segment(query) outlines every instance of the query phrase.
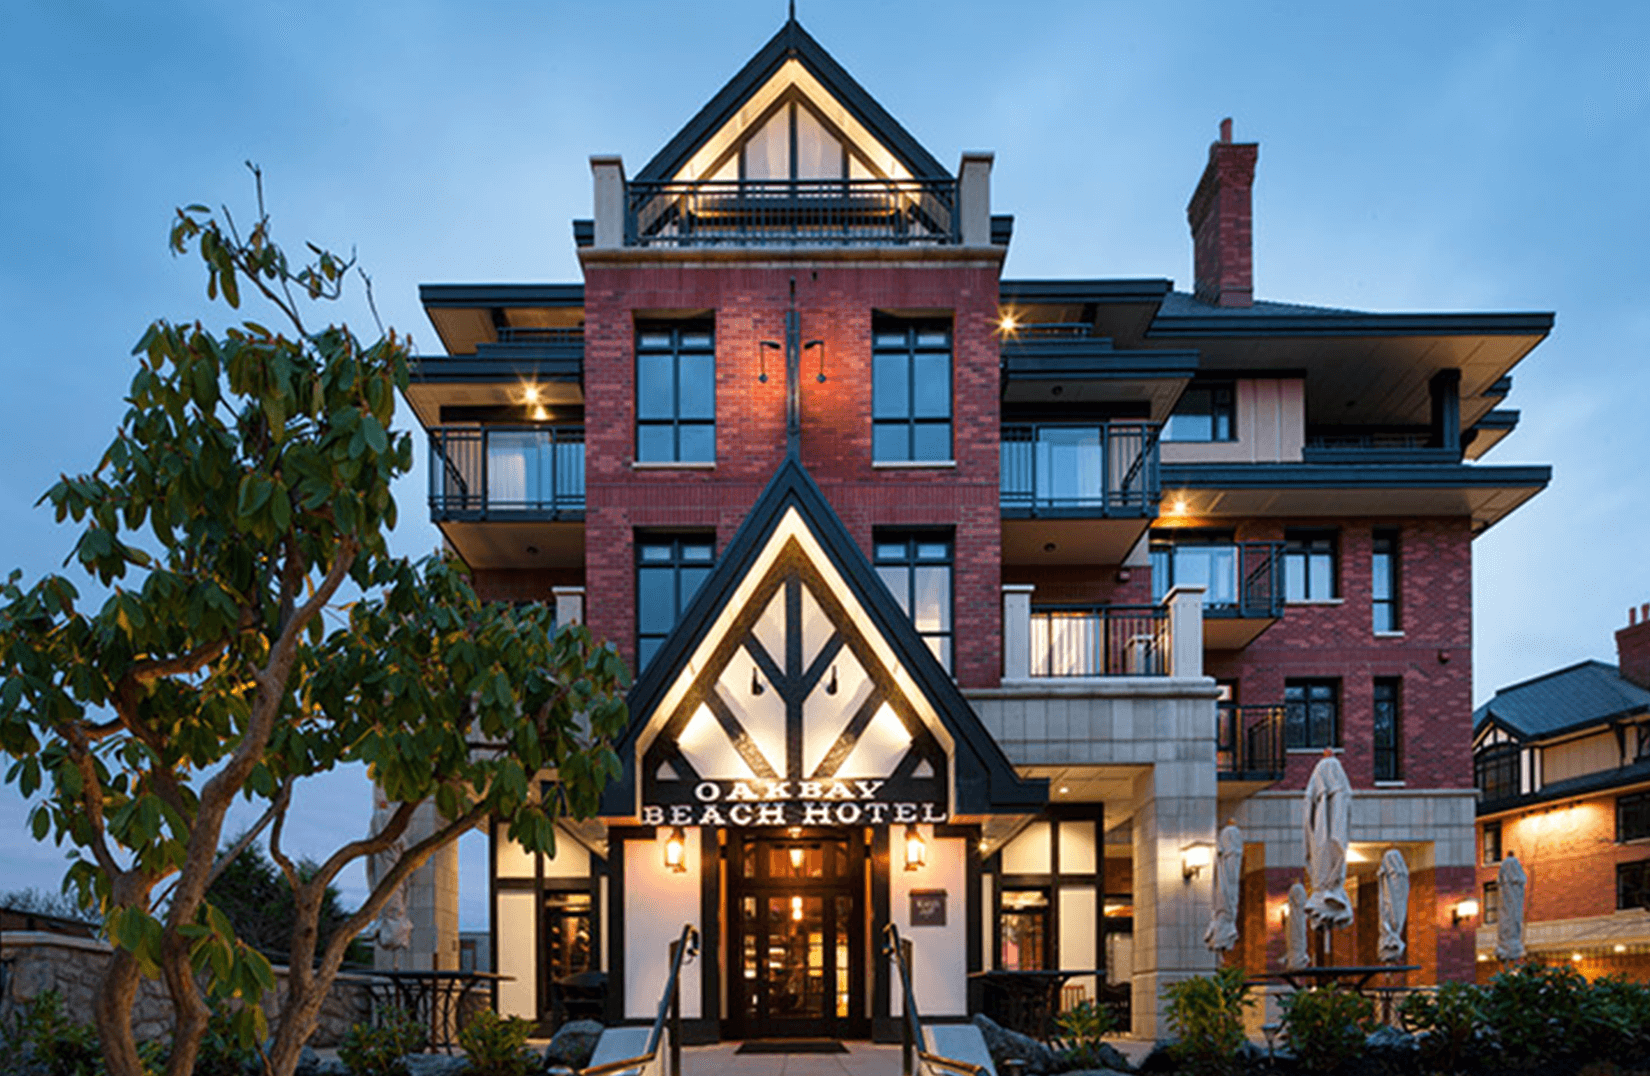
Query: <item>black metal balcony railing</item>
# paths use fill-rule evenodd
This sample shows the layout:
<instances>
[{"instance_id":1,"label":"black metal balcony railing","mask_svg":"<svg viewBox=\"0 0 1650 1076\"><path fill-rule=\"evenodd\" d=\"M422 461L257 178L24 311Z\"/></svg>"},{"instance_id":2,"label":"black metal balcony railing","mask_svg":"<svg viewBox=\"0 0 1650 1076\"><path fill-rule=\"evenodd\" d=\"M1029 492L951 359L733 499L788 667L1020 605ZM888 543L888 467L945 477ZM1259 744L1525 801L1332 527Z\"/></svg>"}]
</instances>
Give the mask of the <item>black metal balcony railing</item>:
<instances>
[{"instance_id":1,"label":"black metal balcony railing","mask_svg":"<svg viewBox=\"0 0 1650 1076\"><path fill-rule=\"evenodd\" d=\"M584 472L584 430L582 426L483 426L475 427L443 427L430 430L431 460L429 469L431 514L437 519L482 520L493 518L551 518L568 512L582 512L585 505Z\"/></svg>"},{"instance_id":2,"label":"black metal balcony railing","mask_svg":"<svg viewBox=\"0 0 1650 1076\"><path fill-rule=\"evenodd\" d=\"M1154 598L1161 601L1174 583L1205 585L1203 600L1204 617L1214 619L1237 618L1277 618L1283 614L1284 596L1282 559L1284 544L1275 540L1221 543L1154 544L1152 551Z\"/></svg>"},{"instance_id":3,"label":"black metal balcony railing","mask_svg":"<svg viewBox=\"0 0 1650 1076\"><path fill-rule=\"evenodd\" d=\"M1030 616L1030 676L1041 677L1168 676L1171 638L1169 612L1166 606L1081 605L1035 607Z\"/></svg>"},{"instance_id":4,"label":"black metal balcony railing","mask_svg":"<svg viewBox=\"0 0 1650 1076\"><path fill-rule=\"evenodd\" d=\"M1282 775L1286 763L1284 733L1285 709L1282 705L1250 706L1222 703L1217 707L1217 772L1222 775L1252 779L1276 778Z\"/></svg>"},{"instance_id":5,"label":"black metal balcony railing","mask_svg":"<svg viewBox=\"0 0 1650 1076\"><path fill-rule=\"evenodd\" d=\"M554 327L506 326L497 329L497 342L504 344L545 344L582 345L584 340L584 329L580 327Z\"/></svg>"},{"instance_id":6,"label":"black metal balcony railing","mask_svg":"<svg viewBox=\"0 0 1650 1076\"><path fill-rule=\"evenodd\" d=\"M1004 508L1029 511L1033 515L1094 515L1110 517L1150 517L1156 514L1160 494L1158 426L1139 422L1104 422L1085 424L1032 424L1004 425L1001 429L1001 503Z\"/></svg>"},{"instance_id":7,"label":"black metal balcony railing","mask_svg":"<svg viewBox=\"0 0 1650 1076\"><path fill-rule=\"evenodd\" d=\"M631 181L626 187L625 246L955 245L960 241L955 179L811 179L678 182Z\"/></svg>"}]
</instances>

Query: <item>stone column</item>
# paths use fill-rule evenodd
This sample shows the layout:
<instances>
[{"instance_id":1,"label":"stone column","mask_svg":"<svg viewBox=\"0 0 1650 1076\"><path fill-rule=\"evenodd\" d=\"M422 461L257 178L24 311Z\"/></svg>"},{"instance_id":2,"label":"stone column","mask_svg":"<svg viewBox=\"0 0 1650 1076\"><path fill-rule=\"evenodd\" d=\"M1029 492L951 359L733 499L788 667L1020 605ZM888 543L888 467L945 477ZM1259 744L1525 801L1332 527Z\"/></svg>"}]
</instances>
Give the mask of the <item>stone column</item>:
<instances>
[{"instance_id":1,"label":"stone column","mask_svg":"<svg viewBox=\"0 0 1650 1076\"><path fill-rule=\"evenodd\" d=\"M449 842L413 873L406 882L407 912L413 927L409 947L398 952L374 945L374 967L381 969L399 968L403 970L457 970L459 965L458 912L458 862L456 842ZM434 831L436 820L434 804L426 803L416 811L405 836L405 845L410 848Z\"/></svg>"},{"instance_id":2,"label":"stone column","mask_svg":"<svg viewBox=\"0 0 1650 1076\"><path fill-rule=\"evenodd\" d=\"M959 236L962 247L986 247L990 245L990 218L991 214L990 179L995 154L988 152L966 152L962 155L958 173L957 211L959 215Z\"/></svg>"},{"instance_id":3,"label":"stone column","mask_svg":"<svg viewBox=\"0 0 1650 1076\"><path fill-rule=\"evenodd\" d=\"M593 155L590 159L594 188L593 202L594 218L593 248L598 249L618 249L624 246L625 202L625 179L622 158L616 155Z\"/></svg>"},{"instance_id":4,"label":"stone column","mask_svg":"<svg viewBox=\"0 0 1650 1076\"><path fill-rule=\"evenodd\" d=\"M1182 699L1172 702L1176 727L1172 741L1159 740L1159 761L1133 783L1134 934L1133 938L1132 1033L1135 1038L1154 1039L1166 1036L1164 986L1193 976L1211 974L1216 968L1215 955L1203 945L1202 934L1208 918L1213 870L1207 866L1189 881L1183 876L1182 853L1194 841L1212 846L1216 834L1217 792L1213 736L1208 735L1210 700ZM1205 729L1201 736L1189 734L1198 726Z\"/></svg>"},{"instance_id":5,"label":"stone column","mask_svg":"<svg viewBox=\"0 0 1650 1076\"><path fill-rule=\"evenodd\" d=\"M585 587L559 586L551 588L555 604L556 619L557 625L572 624L582 624L584 620Z\"/></svg>"},{"instance_id":6,"label":"stone column","mask_svg":"<svg viewBox=\"0 0 1650 1076\"><path fill-rule=\"evenodd\" d=\"M1164 600L1170 611L1171 650L1170 675L1179 678L1203 676L1203 652L1202 603L1206 587L1197 585L1177 585L1170 590Z\"/></svg>"},{"instance_id":7,"label":"stone column","mask_svg":"<svg viewBox=\"0 0 1650 1076\"><path fill-rule=\"evenodd\" d=\"M1027 584L1008 584L1002 586L1003 681L1022 681L1030 678L1030 648L1031 596L1035 588Z\"/></svg>"}]
</instances>

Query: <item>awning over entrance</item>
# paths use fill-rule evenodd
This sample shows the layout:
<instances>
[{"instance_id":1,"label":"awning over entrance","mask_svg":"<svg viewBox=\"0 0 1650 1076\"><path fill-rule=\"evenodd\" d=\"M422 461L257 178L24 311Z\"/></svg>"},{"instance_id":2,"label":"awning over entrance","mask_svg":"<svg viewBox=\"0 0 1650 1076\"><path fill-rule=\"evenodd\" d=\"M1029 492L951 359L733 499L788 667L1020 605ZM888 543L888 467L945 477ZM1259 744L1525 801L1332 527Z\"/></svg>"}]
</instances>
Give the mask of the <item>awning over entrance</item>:
<instances>
[{"instance_id":1,"label":"awning over entrance","mask_svg":"<svg viewBox=\"0 0 1650 1076\"><path fill-rule=\"evenodd\" d=\"M604 797L603 815L655 825L792 826L940 823L954 818L1039 811L1047 802L1047 782L1019 776L887 590L801 463L792 457L780 466L695 600L629 695L632 723L618 747L625 771Z\"/></svg>"}]
</instances>

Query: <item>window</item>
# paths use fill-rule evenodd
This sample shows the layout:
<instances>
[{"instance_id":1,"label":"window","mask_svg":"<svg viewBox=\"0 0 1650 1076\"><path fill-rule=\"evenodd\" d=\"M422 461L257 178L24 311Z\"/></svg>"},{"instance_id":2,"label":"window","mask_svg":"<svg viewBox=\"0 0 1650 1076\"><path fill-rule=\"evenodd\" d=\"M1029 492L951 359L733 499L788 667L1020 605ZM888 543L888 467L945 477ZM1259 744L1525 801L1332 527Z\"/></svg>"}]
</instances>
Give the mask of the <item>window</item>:
<instances>
[{"instance_id":1,"label":"window","mask_svg":"<svg viewBox=\"0 0 1650 1076\"><path fill-rule=\"evenodd\" d=\"M1520 748L1515 743L1502 743L1486 747L1475 753L1475 784L1478 790L1480 802L1490 802L1517 795L1520 788Z\"/></svg>"},{"instance_id":2,"label":"window","mask_svg":"<svg viewBox=\"0 0 1650 1076\"><path fill-rule=\"evenodd\" d=\"M1150 550L1154 602L1160 602L1174 585L1201 585L1207 588L1203 598L1204 607L1228 607L1237 605L1237 547L1230 532L1183 530L1171 530L1152 534Z\"/></svg>"},{"instance_id":3,"label":"window","mask_svg":"<svg viewBox=\"0 0 1650 1076\"><path fill-rule=\"evenodd\" d=\"M781 102L740 145L737 163L731 155L710 178L727 181L742 179L751 181L859 178L869 174L863 162L810 107L794 100Z\"/></svg>"},{"instance_id":4,"label":"window","mask_svg":"<svg viewBox=\"0 0 1650 1076\"><path fill-rule=\"evenodd\" d=\"M716 458L714 333L708 323L682 326L637 326L636 343L637 461L642 462L710 463Z\"/></svg>"},{"instance_id":5,"label":"window","mask_svg":"<svg viewBox=\"0 0 1650 1076\"><path fill-rule=\"evenodd\" d=\"M1329 600L1338 596L1336 574L1336 534L1327 531L1289 530L1285 532L1284 564L1286 601L1295 602Z\"/></svg>"},{"instance_id":6,"label":"window","mask_svg":"<svg viewBox=\"0 0 1650 1076\"><path fill-rule=\"evenodd\" d=\"M1164 427L1162 439L1167 441L1186 442L1215 442L1235 440L1235 410L1233 385L1230 383L1191 385L1185 390Z\"/></svg>"},{"instance_id":7,"label":"window","mask_svg":"<svg viewBox=\"0 0 1650 1076\"><path fill-rule=\"evenodd\" d=\"M877 573L906 614L910 616L918 632L943 667L949 671L952 667L952 544L949 536L927 533L879 532L874 538L875 565Z\"/></svg>"},{"instance_id":8,"label":"window","mask_svg":"<svg viewBox=\"0 0 1650 1076\"><path fill-rule=\"evenodd\" d=\"M1640 860L1636 862L1617 864L1617 910L1625 910L1639 908L1650 910L1650 860Z\"/></svg>"},{"instance_id":9,"label":"window","mask_svg":"<svg viewBox=\"0 0 1650 1076\"><path fill-rule=\"evenodd\" d=\"M1002 892L999 922L999 952L998 969L1011 971L1041 971L1049 967L1049 893L1043 889L1006 889Z\"/></svg>"},{"instance_id":10,"label":"window","mask_svg":"<svg viewBox=\"0 0 1650 1076\"><path fill-rule=\"evenodd\" d=\"M1287 748L1312 748L1335 747L1340 745L1339 707L1339 682L1334 680L1287 680L1285 688L1285 744Z\"/></svg>"},{"instance_id":11,"label":"window","mask_svg":"<svg viewBox=\"0 0 1650 1076\"><path fill-rule=\"evenodd\" d=\"M1642 792L1636 794L1619 797L1617 801L1617 840L1623 842L1650 838L1650 792Z\"/></svg>"},{"instance_id":12,"label":"window","mask_svg":"<svg viewBox=\"0 0 1650 1076\"><path fill-rule=\"evenodd\" d=\"M1484 823L1481 839L1482 864L1491 865L1499 863L1503 857L1502 850L1502 826L1500 821Z\"/></svg>"},{"instance_id":13,"label":"window","mask_svg":"<svg viewBox=\"0 0 1650 1076\"><path fill-rule=\"evenodd\" d=\"M1401 682L1400 678L1378 678L1374 681L1373 700L1373 743L1374 779L1378 781L1397 781L1402 779L1401 748L1401 719L1400 714Z\"/></svg>"},{"instance_id":14,"label":"window","mask_svg":"<svg viewBox=\"0 0 1650 1076\"><path fill-rule=\"evenodd\" d=\"M877 462L947 461L952 458L951 393L951 333L949 323L922 323L878 318L873 328L873 460Z\"/></svg>"},{"instance_id":15,"label":"window","mask_svg":"<svg viewBox=\"0 0 1650 1076\"><path fill-rule=\"evenodd\" d=\"M1499 919L1499 888L1497 882L1486 882L1483 886L1483 896L1481 912L1483 925L1494 925Z\"/></svg>"},{"instance_id":16,"label":"window","mask_svg":"<svg viewBox=\"0 0 1650 1076\"><path fill-rule=\"evenodd\" d=\"M1372 558L1372 604L1373 630L1378 633L1392 633L1400 630L1399 575L1399 536L1396 530L1378 530L1374 532Z\"/></svg>"},{"instance_id":17,"label":"window","mask_svg":"<svg viewBox=\"0 0 1650 1076\"><path fill-rule=\"evenodd\" d=\"M638 538L636 544L637 566L637 670L644 669L673 628L696 592L710 573L713 561L713 545L710 536L655 536Z\"/></svg>"}]
</instances>

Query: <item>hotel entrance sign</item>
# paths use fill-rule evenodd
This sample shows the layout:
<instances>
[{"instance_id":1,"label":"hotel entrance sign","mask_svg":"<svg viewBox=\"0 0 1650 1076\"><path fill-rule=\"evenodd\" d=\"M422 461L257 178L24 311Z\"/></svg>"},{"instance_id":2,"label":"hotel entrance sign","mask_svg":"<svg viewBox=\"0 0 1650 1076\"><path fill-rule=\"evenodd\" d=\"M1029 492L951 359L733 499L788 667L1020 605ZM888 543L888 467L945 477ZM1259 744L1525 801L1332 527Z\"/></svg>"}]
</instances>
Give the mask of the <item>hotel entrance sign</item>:
<instances>
[{"instance_id":1,"label":"hotel entrance sign","mask_svg":"<svg viewBox=\"0 0 1650 1076\"><path fill-rule=\"evenodd\" d=\"M885 779L834 780L701 781L692 789L693 802L653 803L643 805L641 821L644 825L697 826L793 826L938 824L948 820L944 804L936 799L887 795L891 783Z\"/></svg>"}]
</instances>

